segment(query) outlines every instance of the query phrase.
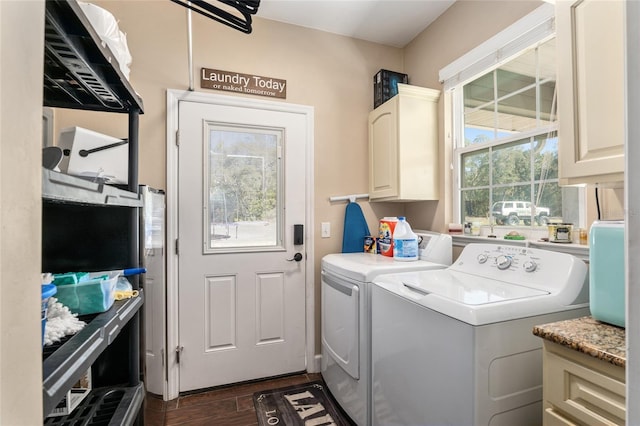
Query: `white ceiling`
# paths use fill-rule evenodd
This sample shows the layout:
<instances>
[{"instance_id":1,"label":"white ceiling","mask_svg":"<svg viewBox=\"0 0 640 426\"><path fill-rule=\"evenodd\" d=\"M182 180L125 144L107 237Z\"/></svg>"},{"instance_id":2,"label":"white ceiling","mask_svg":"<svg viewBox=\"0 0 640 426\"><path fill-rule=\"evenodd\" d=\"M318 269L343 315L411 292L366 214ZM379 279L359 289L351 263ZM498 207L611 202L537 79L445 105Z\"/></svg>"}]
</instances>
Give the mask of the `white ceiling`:
<instances>
[{"instance_id":1,"label":"white ceiling","mask_svg":"<svg viewBox=\"0 0 640 426\"><path fill-rule=\"evenodd\" d=\"M448 8L456 0L281 0L261 0L256 16L262 18L288 23L396 47L404 47Z\"/></svg>"}]
</instances>

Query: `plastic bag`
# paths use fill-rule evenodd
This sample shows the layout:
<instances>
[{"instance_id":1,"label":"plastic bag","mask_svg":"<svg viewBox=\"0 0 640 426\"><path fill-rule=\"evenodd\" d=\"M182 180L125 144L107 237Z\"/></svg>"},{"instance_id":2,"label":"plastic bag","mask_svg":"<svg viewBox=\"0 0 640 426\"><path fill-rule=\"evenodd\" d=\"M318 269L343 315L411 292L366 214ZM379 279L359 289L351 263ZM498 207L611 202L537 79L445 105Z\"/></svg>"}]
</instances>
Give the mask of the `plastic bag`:
<instances>
[{"instance_id":1,"label":"plastic bag","mask_svg":"<svg viewBox=\"0 0 640 426\"><path fill-rule=\"evenodd\" d=\"M115 290L118 291L130 291L132 290L132 286L131 284L126 277L122 276L119 276L116 285Z\"/></svg>"},{"instance_id":2,"label":"plastic bag","mask_svg":"<svg viewBox=\"0 0 640 426\"><path fill-rule=\"evenodd\" d=\"M129 79L130 67L132 61L132 57L128 48L126 37L125 33L120 30L116 19L110 12L96 5L83 2L78 2L93 27L102 40L107 44L109 48L115 56L122 72L127 80Z\"/></svg>"},{"instance_id":3,"label":"plastic bag","mask_svg":"<svg viewBox=\"0 0 640 426\"><path fill-rule=\"evenodd\" d=\"M133 290L131 284L125 276L119 276L116 284L115 291L115 297L114 295L115 300L121 300L130 298L137 297L139 293L137 290Z\"/></svg>"}]
</instances>

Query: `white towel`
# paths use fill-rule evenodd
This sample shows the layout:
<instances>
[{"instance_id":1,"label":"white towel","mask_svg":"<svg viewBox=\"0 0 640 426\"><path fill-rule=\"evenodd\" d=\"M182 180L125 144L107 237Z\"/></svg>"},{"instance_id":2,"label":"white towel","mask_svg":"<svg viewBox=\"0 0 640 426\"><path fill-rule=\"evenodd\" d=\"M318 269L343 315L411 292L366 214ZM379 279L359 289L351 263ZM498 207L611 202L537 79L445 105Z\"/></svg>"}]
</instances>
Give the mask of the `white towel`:
<instances>
[{"instance_id":1,"label":"white towel","mask_svg":"<svg viewBox=\"0 0 640 426\"><path fill-rule=\"evenodd\" d=\"M61 303L54 297L50 297L48 302L47 315L47 321L45 325L44 342L45 346L58 342L65 336L74 334L81 330L86 324L85 322L78 319L76 314L71 313L69 309Z\"/></svg>"}]
</instances>

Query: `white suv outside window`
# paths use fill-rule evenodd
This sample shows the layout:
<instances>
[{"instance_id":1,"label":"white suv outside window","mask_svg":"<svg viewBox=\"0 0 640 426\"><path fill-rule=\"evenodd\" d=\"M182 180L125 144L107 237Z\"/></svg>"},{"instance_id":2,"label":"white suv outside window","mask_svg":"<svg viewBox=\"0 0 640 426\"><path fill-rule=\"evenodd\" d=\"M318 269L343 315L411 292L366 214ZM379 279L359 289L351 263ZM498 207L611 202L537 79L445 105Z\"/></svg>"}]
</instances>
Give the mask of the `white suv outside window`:
<instances>
[{"instance_id":1,"label":"white suv outside window","mask_svg":"<svg viewBox=\"0 0 640 426\"><path fill-rule=\"evenodd\" d=\"M547 207L541 207L533 206L530 202L522 201L501 201L493 204L491 213L498 225L505 224L513 226L519 225L521 220L527 225L531 225L531 218L539 225L543 226L548 224L550 209Z\"/></svg>"}]
</instances>

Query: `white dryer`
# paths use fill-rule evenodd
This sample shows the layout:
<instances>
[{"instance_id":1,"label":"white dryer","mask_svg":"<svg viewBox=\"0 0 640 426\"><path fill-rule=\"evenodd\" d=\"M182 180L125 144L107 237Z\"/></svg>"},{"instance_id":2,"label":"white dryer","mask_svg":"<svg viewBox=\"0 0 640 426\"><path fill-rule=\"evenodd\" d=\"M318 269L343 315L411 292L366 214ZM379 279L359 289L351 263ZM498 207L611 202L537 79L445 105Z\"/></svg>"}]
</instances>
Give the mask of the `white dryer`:
<instances>
[{"instance_id":1,"label":"white dryer","mask_svg":"<svg viewBox=\"0 0 640 426\"><path fill-rule=\"evenodd\" d=\"M542 425L542 341L531 333L535 325L588 315L588 286L586 282L587 264L572 255L531 248L485 244L468 244L453 265L444 270L378 275L372 288L372 425L475 425Z\"/></svg>"},{"instance_id":2,"label":"white dryer","mask_svg":"<svg viewBox=\"0 0 640 426\"><path fill-rule=\"evenodd\" d=\"M371 394L370 381L371 372L370 368L371 346L370 334L371 318L370 306L371 294L370 289L372 280L378 275L386 273L420 270L443 269L451 264L452 254L452 243L449 235L420 231L415 231L422 239L420 246L420 260L409 262L394 261L391 257L367 253L328 254L322 260L321 308L322 350L321 370L323 378L335 400L357 425L364 426L370 424L370 398Z\"/></svg>"}]
</instances>

